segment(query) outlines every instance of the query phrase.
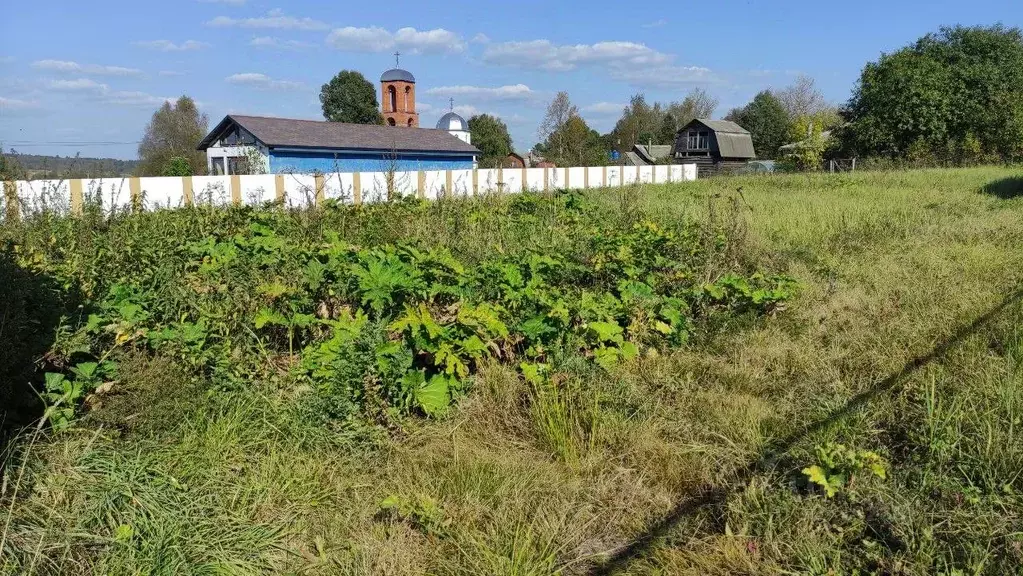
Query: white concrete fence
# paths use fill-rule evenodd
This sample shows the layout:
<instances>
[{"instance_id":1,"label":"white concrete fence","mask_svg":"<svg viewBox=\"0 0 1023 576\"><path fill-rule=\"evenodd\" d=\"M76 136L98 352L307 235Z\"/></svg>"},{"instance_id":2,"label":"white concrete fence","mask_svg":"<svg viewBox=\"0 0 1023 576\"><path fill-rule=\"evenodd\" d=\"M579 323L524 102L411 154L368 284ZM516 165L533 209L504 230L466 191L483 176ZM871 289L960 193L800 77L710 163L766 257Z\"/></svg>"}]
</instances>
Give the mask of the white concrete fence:
<instances>
[{"instance_id":1,"label":"white concrete fence","mask_svg":"<svg viewBox=\"0 0 1023 576\"><path fill-rule=\"evenodd\" d=\"M354 204L384 200L390 195L415 195L427 199L562 189L580 189L691 181L696 179L696 164L687 165L570 167L566 168L525 168L400 172L366 172L348 173L119 178L44 180L5 182L2 212L10 217L44 211L79 213L85 203L98 203L107 212L135 207L145 209L174 208L194 204L255 204L275 200L296 208L318 205L328 200Z\"/></svg>"}]
</instances>

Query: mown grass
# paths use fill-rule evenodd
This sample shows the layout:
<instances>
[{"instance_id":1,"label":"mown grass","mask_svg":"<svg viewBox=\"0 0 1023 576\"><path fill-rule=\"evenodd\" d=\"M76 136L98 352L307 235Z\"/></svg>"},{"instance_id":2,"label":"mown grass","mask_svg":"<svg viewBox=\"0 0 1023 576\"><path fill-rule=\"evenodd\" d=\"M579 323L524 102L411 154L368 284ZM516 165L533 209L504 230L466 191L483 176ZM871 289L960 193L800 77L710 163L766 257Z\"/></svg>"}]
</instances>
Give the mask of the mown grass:
<instances>
[{"instance_id":1,"label":"mown grass","mask_svg":"<svg viewBox=\"0 0 1023 576\"><path fill-rule=\"evenodd\" d=\"M697 219L730 226L744 248L718 257L783 271L801 281L801 295L771 319L723 318L711 337L675 352L638 358L608 373L587 363L567 370L555 388L537 388L498 363L484 367L469 395L442 421L408 419L398 428L326 429L295 408L295 391L276 381L245 389L196 390L172 360L142 356L122 362L123 397L85 416L71 432L25 438L13 448L4 475L3 572L14 574L577 574L610 572L631 574L1013 574L1023 567L1023 307L1023 197L1004 193L1020 172L1001 168L714 179L678 186L590 192L622 218ZM396 238L420 237L470 253L531 240L510 237L492 221L467 222L441 215L426 222L362 221L351 226ZM879 453L887 463L886 478L859 474L832 499L808 485L800 470L816 462L813 448L831 442ZM559 214L539 214L535 235L543 235ZM853 398L867 394L870 399L834 419ZM1000 304L1004 306L981 325L970 324ZM783 453L777 444L804 430ZM706 495L702 506L684 507L695 495Z\"/></svg>"}]
</instances>

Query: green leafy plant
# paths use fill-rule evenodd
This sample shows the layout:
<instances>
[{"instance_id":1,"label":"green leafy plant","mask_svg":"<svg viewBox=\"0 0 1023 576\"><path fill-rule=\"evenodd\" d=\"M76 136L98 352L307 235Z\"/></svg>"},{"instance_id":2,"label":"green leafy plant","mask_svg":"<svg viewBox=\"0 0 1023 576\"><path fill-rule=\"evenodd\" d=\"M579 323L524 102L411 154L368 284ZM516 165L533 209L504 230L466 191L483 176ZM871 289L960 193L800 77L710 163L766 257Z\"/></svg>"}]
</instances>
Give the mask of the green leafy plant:
<instances>
[{"instance_id":1,"label":"green leafy plant","mask_svg":"<svg viewBox=\"0 0 1023 576\"><path fill-rule=\"evenodd\" d=\"M841 444L829 443L815 448L817 463L802 470L808 481L819 486L829 498L833 497L841 490L847 487L857 475L872 475L882 479L886 479L886 464L879 454L871 451L849 448Z\"/></svg>"}]
</instances>

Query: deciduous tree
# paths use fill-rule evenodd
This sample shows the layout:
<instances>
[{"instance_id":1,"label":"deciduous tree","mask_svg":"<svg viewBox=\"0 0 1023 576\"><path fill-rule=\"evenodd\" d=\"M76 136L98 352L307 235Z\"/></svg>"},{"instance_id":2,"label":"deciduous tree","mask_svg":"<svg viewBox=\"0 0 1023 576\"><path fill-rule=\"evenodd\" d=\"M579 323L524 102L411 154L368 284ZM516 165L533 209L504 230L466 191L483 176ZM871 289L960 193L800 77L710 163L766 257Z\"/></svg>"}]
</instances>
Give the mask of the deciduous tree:
<instances>
[{"instance_id":1,"label":"deciduous tree","mask_svg":"<svg viewBox=\"0 0 1023 576\"><path fill-rule=\"evenodd\" d=\"M1020 29L998 25L990 27L962 27L942 28L938 33L926 35L913 44L866 65L845 111L847 124L842 131L843 144L851 153L897 157L935 158L941 156L956 162L973 155L994 155L1005 160L1023 160L1023 34Z\"/></svg>"},{"instance_id":2,"label":"deciduous tree","mask_svg":"<svg viewBox=\"0 0 1023 576\"><path fill-rule=\"evenodd\" d=\"M155 112L147 125L141 142L138 147L139 162L138 171L139 175L148 176L161 176L173 157L179 157L187 159L191 174L204 174L207 169L206 155L195 148L208 131L208 117L199 111L194 101L189 96L181 96L173 105L167 101Z\"/></svg>"},{"instance_id":3,"label":"deciduous tree","mask_svg":"<svg viewBox=\"0 0 1023 576\"><path fill-rule=\"evenodd\" d=\"M363 124L383 124L383 118L379 108L375 87L359 71L343 70L322 86L319 98L324 118L328 121Z\"/></svg>"},{"instance_id":4,"label":"deciduous tree","mask_svg":"<svg viewBox=\"0 0 1023 576\"><path fill-rule=\"evenodd\" d=\"M770 91L765 90L757 94L751 102L744 107L733 110L724 118L738 124L750 132L755 150L759 158L777 158L778 148L788 142L791 122L789 117L781 101Z\"/></svg>"},{"instance_id":5,"label":"deciduous tree","mask_svg":"<svg viewBox=\"0 0 1023 576\"><path fill-rule=\"evenodd\" d=\"M508 131L507 125L497 117L487 114L479 114L469 118L468 125L472 143L482 152L479 162L480 166L489 168L498 166L502 160L512 152L512 139Z\"/></svg>"},{"instance_id":6,"label":"deciduous tree","mask_svg":"<svg viewBox=\"0 0 1023 576\"><path fill-rule=\"evenodd\" d=\"M571 102L567 93L561 90L549 104L544 117L538 129L538 139L544 144L547 153L562 156L565 151L565 143L563 139L566 135L563 129L568 120L574 116L578 116L578 109Z\"/></svg>"}]
</instances>

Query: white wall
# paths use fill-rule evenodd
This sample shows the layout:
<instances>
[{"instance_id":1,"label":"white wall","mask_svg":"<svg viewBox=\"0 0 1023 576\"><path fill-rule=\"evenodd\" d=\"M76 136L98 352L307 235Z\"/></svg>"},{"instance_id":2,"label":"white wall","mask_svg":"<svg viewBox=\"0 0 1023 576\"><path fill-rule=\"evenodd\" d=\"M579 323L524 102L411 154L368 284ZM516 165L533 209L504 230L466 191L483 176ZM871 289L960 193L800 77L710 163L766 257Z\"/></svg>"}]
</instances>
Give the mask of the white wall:
<instances>
[{"instance_id":1,"label":"white wall","mask_svg":"<svg viewBox=\"0 0 1023 576\"><path fill-rule=\"evenodd\" d=\"M387 199L387 174L382 172L347 173L216 176L119 178L71 180L36 180L15 182L15 188L20 208L25 213L49 210L60 213L70 211L73 190L80 190L83 202L100 202L104 210L123 210L132 207L132 187L139 191L141 206L149 210L183 207L190 200L196 204L229 205L237 198L241 203L252 205L283 199L285 206L300 208L312 205L317 201L317 185L322 186L323 198L348 203L356 201L355 186L358 180L361 201L374 202ZM458 170L394 173L394 187L401 195L417 195L429 199L442 198L447 191L450 177L452 197L463 197L492 193L519 193L527 190L595 188L691 181L697 178L696 165L681 165L632 167L613 166L554 168ZM0 205L6 205L7 198L0 198ZM420 191L420 173L424 186Z\"/></svg>"}]
</instances>

